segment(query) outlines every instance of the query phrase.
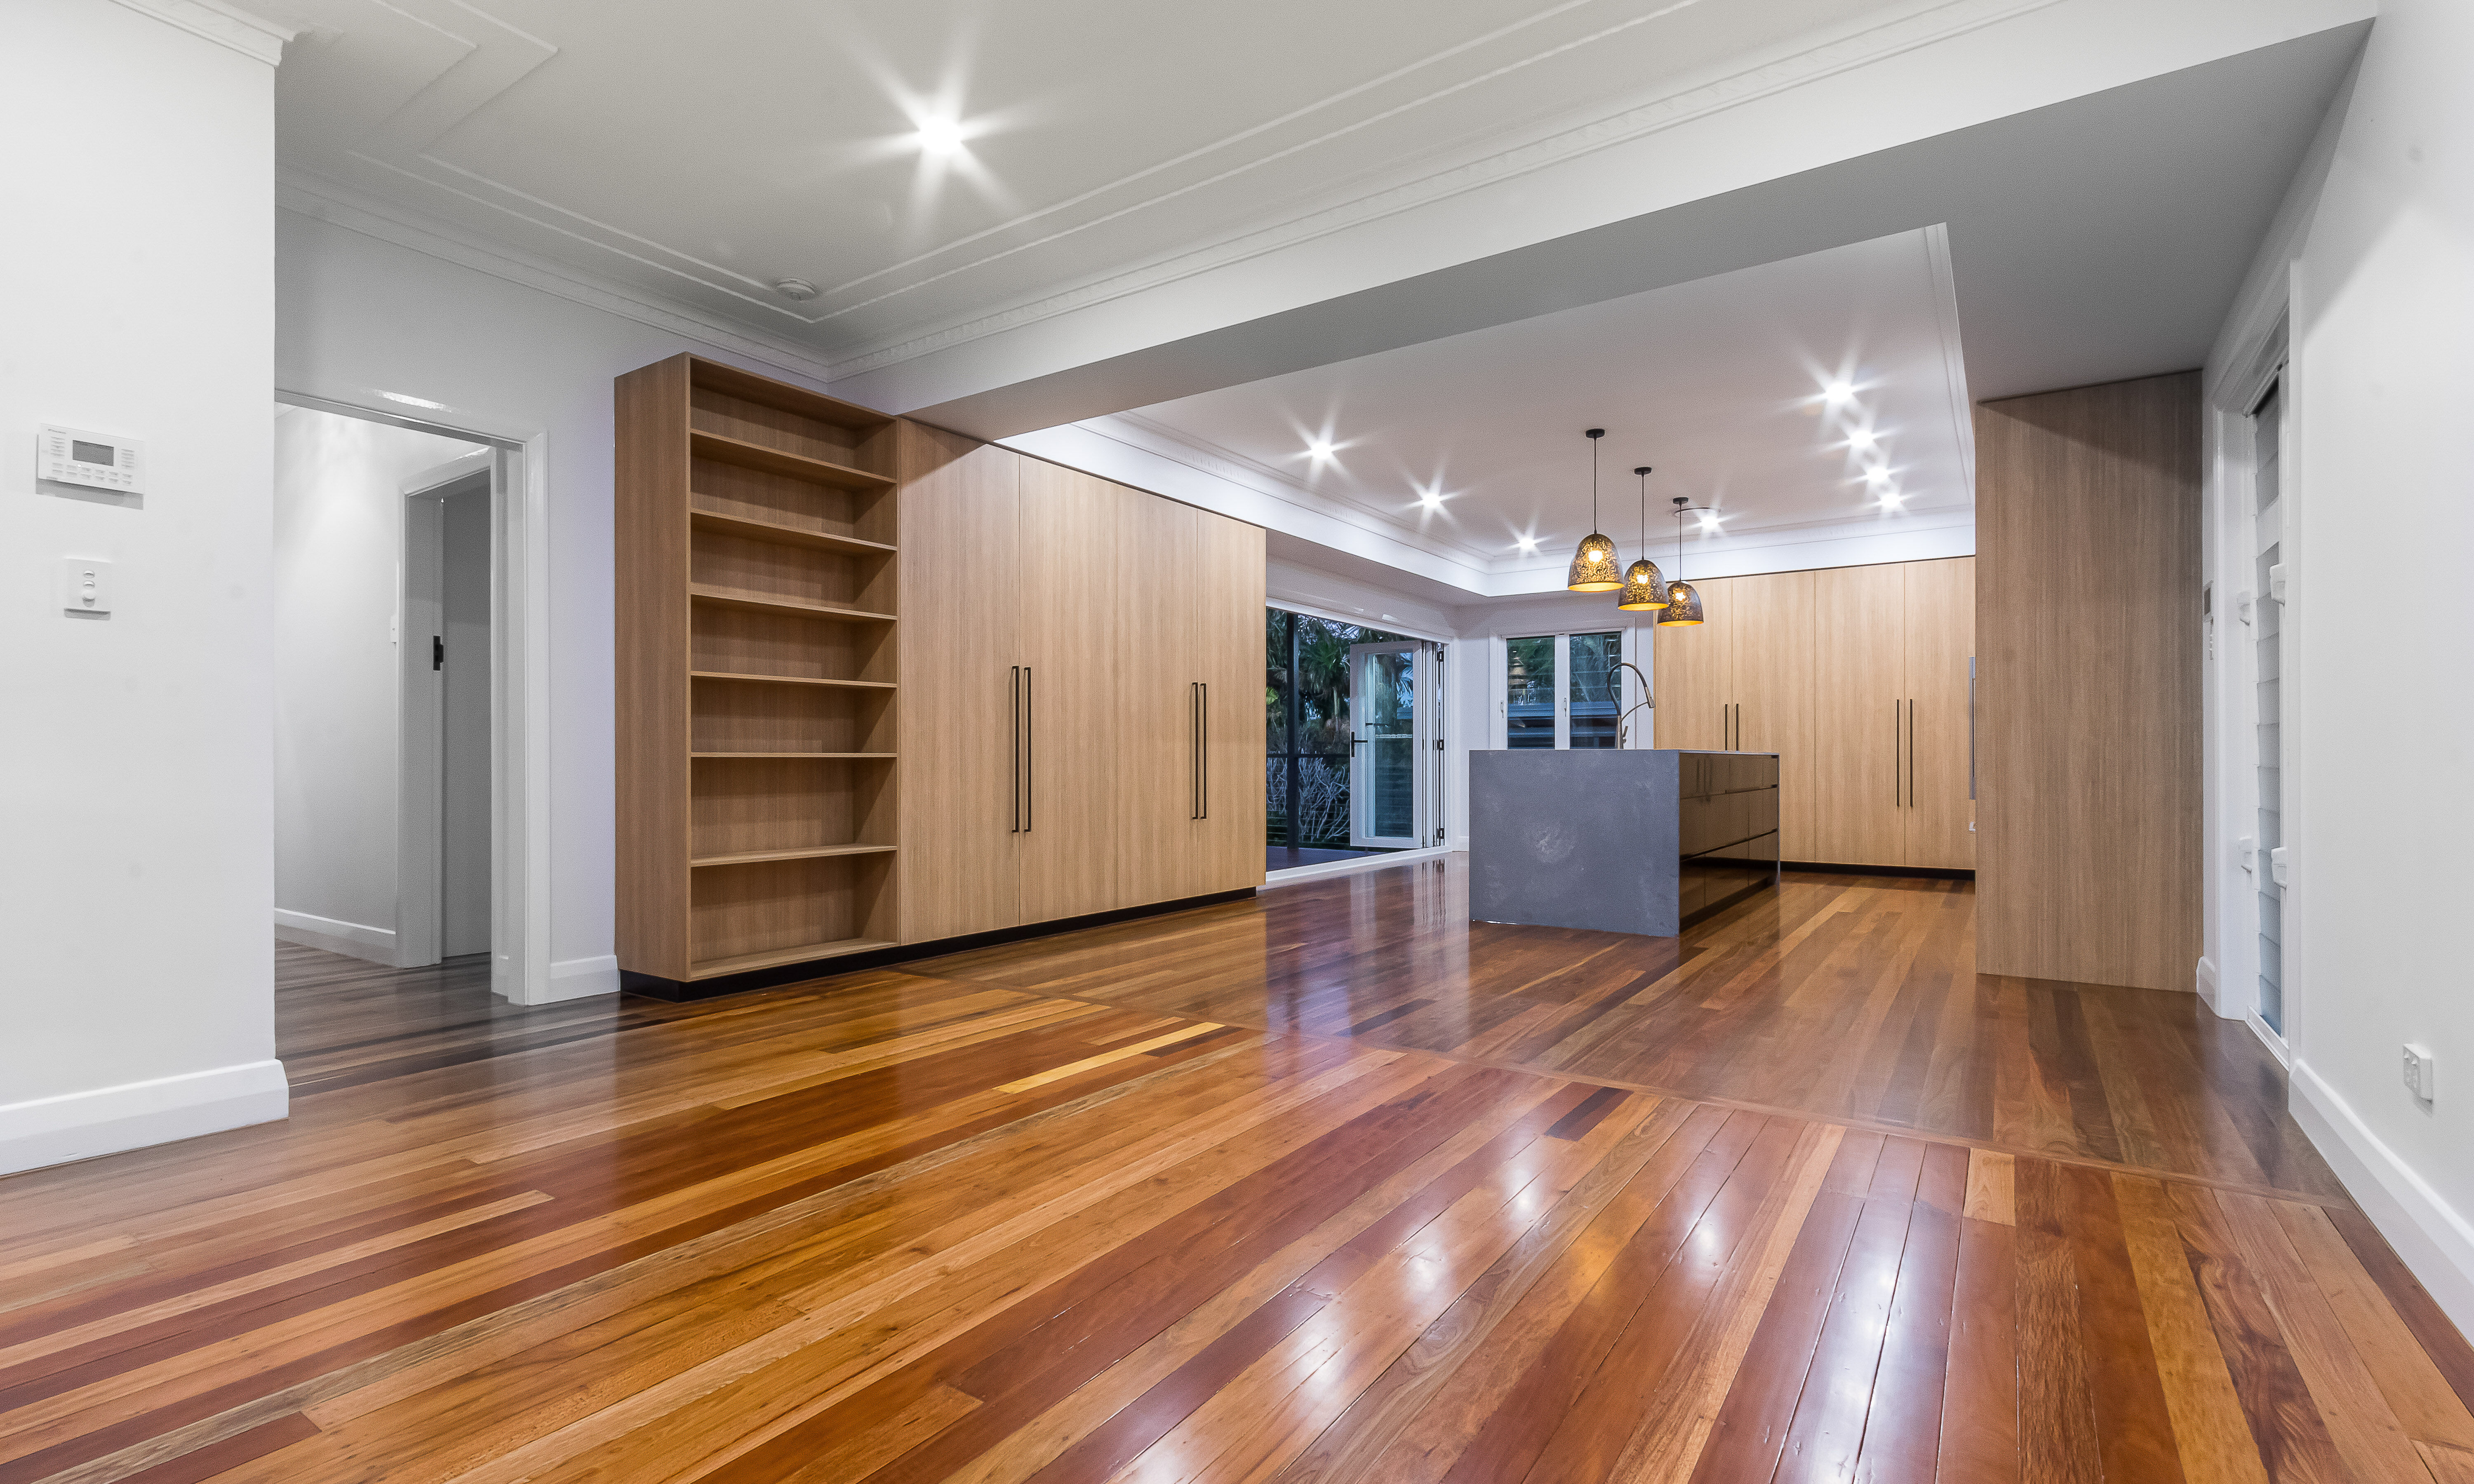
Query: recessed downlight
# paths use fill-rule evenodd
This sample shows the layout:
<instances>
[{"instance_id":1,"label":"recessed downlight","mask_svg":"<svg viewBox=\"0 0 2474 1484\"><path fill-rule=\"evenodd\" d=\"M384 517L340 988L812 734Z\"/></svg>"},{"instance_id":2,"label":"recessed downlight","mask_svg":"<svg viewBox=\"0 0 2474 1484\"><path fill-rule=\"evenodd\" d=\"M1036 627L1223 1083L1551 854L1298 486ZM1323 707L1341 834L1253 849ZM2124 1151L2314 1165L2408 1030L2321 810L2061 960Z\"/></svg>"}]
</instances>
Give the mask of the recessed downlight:
<instances>
[{"instance_id":1,"label":"recessed downlight","mask_svg":"<svg viewBox=\"0 0 2474 1484\"><path fill-rule=\"evenodd\" d=\"M797 301L811 300L818 297L820 291L812 281L796 277L785 277L774 284L775 291L788 299Z\"/></svg>"}]
</instances>

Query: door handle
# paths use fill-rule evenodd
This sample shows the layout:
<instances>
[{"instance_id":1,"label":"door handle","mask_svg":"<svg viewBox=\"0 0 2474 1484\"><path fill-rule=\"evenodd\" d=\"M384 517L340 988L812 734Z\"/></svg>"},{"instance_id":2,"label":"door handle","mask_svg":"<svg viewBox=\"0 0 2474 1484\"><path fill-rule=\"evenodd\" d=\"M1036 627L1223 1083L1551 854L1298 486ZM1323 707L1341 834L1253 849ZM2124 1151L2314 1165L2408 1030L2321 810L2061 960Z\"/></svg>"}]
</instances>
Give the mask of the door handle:
<instances>
[{"instance_id":1,"label":"door handle","mask_svg":"<svg viewBox=\"0 0 2474 1484\"><path fill-rule=\"evenodd\" d=\"M1200 812L1199 817L1205 820L1209 819L1209 786L1210 755L1209 733L1210 712L1207 682L1198 682L1201 693L1201 784Z\"/></svg>"},{"instance_id":2,"label":"door handle","mask_svg":"<svg viewBox=\"0 0 2474 1484\"><path fill-rule=\"evenodd\" d=\"M1035 774L1033 764L1035 741L1035 707L1032 668L1026 665L1023 669L1023 734L1022 762L1023 781L1021 785L1023 832L1031 832L1033 826L1033 804L1035 797Z\"/></svg>"},{"instance_id":3,"label":"door handle","mask_svg":"<svg viewBox=\"0 0 2474 1484\"><path fill-rule=\"evenodd\" d=\"M1904 743L1904 717L1902 705L1894 698L1894 741L1893 754L1894 807L1904 805L1904 785L1900 760Z\"/></svg>"},{"instance_id":4,"label":"door handle","mask_svg":"<svg viewBox=\"0 0 2474 1484\"><path fill-rule=\"evenodd\" d=\"M1011 789L1010 832L1018 834L1022 831L1022 752L1023 748L1022 666L1011 666L1009 707L1012 734L1009 757L1009 778Z\"/></svg>"},{"instance_id":5,"label":"door handle","mask_svg":"<svg viewBox=\"0 0 2474 1484\"><path fill-rule=\"evenodd\" d=\"M1907 700L1906 753L1908 807L1916 807L1917 785L1916 781L1915 750L1914 699Z\"/></svg>"}]
</instances>

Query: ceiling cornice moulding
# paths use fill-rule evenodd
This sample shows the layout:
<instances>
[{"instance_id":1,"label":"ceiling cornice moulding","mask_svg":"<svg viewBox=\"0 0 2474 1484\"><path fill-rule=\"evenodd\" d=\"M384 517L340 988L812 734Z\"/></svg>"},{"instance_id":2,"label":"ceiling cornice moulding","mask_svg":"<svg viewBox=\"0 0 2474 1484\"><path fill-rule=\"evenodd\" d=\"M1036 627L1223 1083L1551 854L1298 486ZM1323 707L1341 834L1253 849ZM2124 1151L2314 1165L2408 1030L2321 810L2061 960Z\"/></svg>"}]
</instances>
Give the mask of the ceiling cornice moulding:
<instances>
[{"instance_id":1,"label":"ceiling cornice moulding","mask_svg":"<svg viewBox=\"0 0 2474 1484\"><path fill-rule=\"evenodd\" d=\"M283 46L298 34L296 30L219 0L116 0L120 4L273 66L280 63Z\"/></svg>"},{"instance_id":2,"label":"ceiling cornice moulding","mask_svg":"<svg viewBox=\"0 0 2474 1484\"><path fill-rule=\"evenodd\" d=\"M286 168L278 170L277 203L279 208L667 332L760 364L825 391L827 365L803 347L758 334L740 323L716 320L687 304L658 300L634 288L468 233L390 202L381 202L307 171Z\"/></svg>"},{"instance_id":3,"label":"ceiling cornice moulding","mask_svg":"<svg viewBox=\"0 0 2474 1484\"><path fill-rule=\"evenodd\" d=\"M1076 287L832 362L835 378L855 376L1192 277L1540 170L2058 4L2063 0L1944 0L1906 14L1779 56L1710 82L1682 87L1608 116L1395 186Z\"/></svg>"}]
</instances>

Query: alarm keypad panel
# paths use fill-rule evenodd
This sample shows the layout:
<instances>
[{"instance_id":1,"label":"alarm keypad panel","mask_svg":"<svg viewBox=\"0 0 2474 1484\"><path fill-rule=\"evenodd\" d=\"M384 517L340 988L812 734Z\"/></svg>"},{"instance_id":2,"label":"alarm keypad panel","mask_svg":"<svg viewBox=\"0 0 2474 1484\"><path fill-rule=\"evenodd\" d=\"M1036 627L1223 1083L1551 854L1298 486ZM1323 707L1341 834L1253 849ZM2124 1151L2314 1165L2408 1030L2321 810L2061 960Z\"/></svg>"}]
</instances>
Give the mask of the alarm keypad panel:
<instances>
[{"instance_id":1,"label":"alarm keypad panel","mask_svg":"<svg viewBox=\"0 0 2474 1484\"><path fill-rule=\"evenodd\" d=\"M38 477L43 480L127 492L143 492L142 443L134 439L54 425L42 426L38 440Z\"/></svg>"}]
</instances>

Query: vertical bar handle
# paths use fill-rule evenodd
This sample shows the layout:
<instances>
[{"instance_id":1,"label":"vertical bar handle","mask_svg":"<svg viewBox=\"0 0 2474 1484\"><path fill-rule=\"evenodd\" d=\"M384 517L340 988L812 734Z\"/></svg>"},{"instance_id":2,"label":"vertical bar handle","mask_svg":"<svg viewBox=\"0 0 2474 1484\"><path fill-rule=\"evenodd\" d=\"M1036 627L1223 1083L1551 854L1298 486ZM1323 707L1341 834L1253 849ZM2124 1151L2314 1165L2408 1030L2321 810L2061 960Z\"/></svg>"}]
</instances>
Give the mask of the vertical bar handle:
<instances>
[{"instance_id":1,"label":"vertical bar handle","mask_svg":"<svg viewBox=\"0 0 2474 1484\"><path fill-rule=\"evenodd\" d=\"M1200 682L1189 682L1189 820L1201 819L1201 765Z\"/></svg>"},{"instance_id":2,"label":"vertical bar handle","mask_svg":"<svg viewBox=\"0 0 2474 1484\"><path fill-rule=\"evenodd\" d=\"M1900 760L1904 743L1904 709L1900 702L1894 699L1894 740L1893 754L1894 806L1904 806L1904 782Z\"/></svg>"},{"instance_id":3,"label":"vertical bar handle","mask_svg":"<svg viewBox=\"0 0 2474 1484\"><path fill-rule=\"evenodd\" d=\"M1011 792L1009 832L1019 834L1022 828L1022 666L1011 666L1009 707L1012 731L1009 757L1009 782Z\"/></svg>"},{"instance_id":4,"label":"vertical bar handle","mask_svg":"<svg viewBox=\"0 0 2474 1484\"><path fill-rule=\"evenodd\" d=\"M1915 760L1916 730L1914 714L1915 701L1910 697L1907 702L1907 750L1906 754L1908 807L1917 807L1917 787Z\"/></svg>"},{"instance_id":5,"label":"vertical bar handle","mask_svg":"<svg viewBox=\"0 0 2474 1484\"><path fill-rule=\"evenodd\" d=\"M1209 732L1210 711L1207 682L1198 682L1201 699L1200 706L1201 764L1200 768L1201 793L1198 818L1205 820L1209 819L1209 778L1210 756Z\"/></svg>"},{"instance_id":6,"label":"vertical bar handle","mask_svg":"<svg viewBox=\"0 0 2474 1484\"><path fill-rule=\"evenodd\" d=\"M1031 832L1033 826L1033 803L1035 796L1035 772L1033 764L1035 740L1035 709L1032 668L1026 665L1023 669L1023 728L1022 769L1023 832Z\"/></svg>"}]
</instances>

